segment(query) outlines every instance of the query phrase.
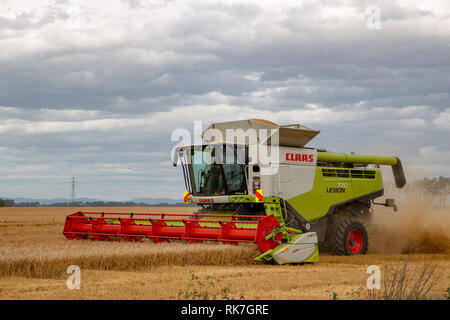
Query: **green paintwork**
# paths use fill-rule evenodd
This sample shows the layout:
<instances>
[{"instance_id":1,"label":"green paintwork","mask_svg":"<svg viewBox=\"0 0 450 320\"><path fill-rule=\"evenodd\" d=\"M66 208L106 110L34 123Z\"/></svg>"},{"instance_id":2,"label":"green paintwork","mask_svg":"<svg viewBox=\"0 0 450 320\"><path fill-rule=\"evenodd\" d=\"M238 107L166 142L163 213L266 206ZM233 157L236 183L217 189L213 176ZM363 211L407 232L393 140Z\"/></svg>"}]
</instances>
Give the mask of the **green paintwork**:
<instances>
[{"instance_id":1,"label":"green paintwork","mask_svg":"<svg viewBox=\"0 0 450 320\"><path fill-rule=\"evenodd\" d=\"M350 163L377 164L384 165L396 165L398 161L396 157L388 156L377 156L365 155L351 154L339 153L321 152L317 152L317 160L327 162Z\"/></svg>"},{"instance_id":2,"label":"green paintwork","mask_svg":"<svg viewBox=\"0 0 450 320\"><path fill-rule=\"evenodd\" d=\"M231 203L243 203L258 202L257 198L253 196L249 195L230 195L228 196L230 204Z\"/></svg>"},{"instance_id":3,"label":"green paintwork","mask_svg":"<svg viewBox=\"0 0 450 320\"><path fill-rule=\"evenodd\" d=\"M326 215L331 206L336 204L372 193L383 189L383 184L380 171L375 170L375 179L354 178L344 177L328 177L322 176L322 167L317 167L312 190L306 193L287 199L288 203L308 221L313 221ZM328 193L327 188L339 188L338 183L346 184L345 193Z\"/></svg>"},{"instance_id":4,"label":"green paintwork","mask_svg":"<svg viewBox=\"0 0 450 320\"><path fill-rule=\"evenodd\" d=\"M264 199L264 204L266 215L268 215L273 214L280 224L284 223L284 221L282 213L282 209L280 205L280 200L281 199L277 198L268 197L268 199Z\"/></svg>"},{"instance_id":5,"label":"green paintwork","mask_svg":"<svg viewBox=\"0 0 450 320\"><path fill-rule=\"evenodd\" d=\"M254 261L261 262L267 261L271 261L275 263L277 263L276 260L273 259L272 254L278 250L278 246L277 248L269 250L263 253L255 258L254 257Z\"/></svg>"}]
</instances>

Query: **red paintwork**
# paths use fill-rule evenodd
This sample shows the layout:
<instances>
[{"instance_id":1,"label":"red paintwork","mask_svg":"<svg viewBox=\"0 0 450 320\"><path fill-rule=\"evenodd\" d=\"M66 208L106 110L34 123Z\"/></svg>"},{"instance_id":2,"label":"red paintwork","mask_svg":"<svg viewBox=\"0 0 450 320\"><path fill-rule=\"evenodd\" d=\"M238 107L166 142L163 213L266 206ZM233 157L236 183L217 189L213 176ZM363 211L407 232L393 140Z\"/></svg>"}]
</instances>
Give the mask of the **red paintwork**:
<instances>
[{"instance_id":1,"label":"red paintwork","mask_svg":"<svg viewBox=\"0 0 450 320\"><path fill-rule=\"evenodd\" d=\"M67 216L63 233L67 239L83 239L92 238L96 240L113 240L138 241L144 238L151 239L155 242L166 242L171 239L182 240L192 243L206 241L215 241L227 244L236 244L240 242L256 243L262 252L275 248L281 240L282 233L276 234L275 239L263 239L269 234L280 224L273 215L263 216L246 215L242 216L218 215L183 214L139 213L116 213L84 212L80 211ZM202 223L216 223L220 226L202 225ZM179 225L169 225L173 221L183 222ZM241 225L250 225L254 228L245 227Z\"/></svg>"},{"instance_id":2,"label":"red paintwork","mask_svg":"<svg viewBox=\"0 0 450 320\"><path fill-rule=\"evenodd\" d=\"M360 252L362 248L363 244L363 237L360 231L354 229L348 234L347 241L347 245L351 253L356 254Z\"/></svg>"}]
</instances>

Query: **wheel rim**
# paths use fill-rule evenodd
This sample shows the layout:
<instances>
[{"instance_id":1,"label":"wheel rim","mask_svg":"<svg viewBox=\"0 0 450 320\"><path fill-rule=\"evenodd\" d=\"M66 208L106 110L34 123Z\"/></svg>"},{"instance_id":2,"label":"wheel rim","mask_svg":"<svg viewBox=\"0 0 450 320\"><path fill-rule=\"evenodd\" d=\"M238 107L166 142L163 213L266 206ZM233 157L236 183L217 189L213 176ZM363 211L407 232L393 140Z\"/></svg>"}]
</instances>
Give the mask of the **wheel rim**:
<instances>
[{"instance_id":1,"label":"wheel rim","mask_svg":"<svg viewBox=\"0 0 450 320\"><path fill-rule=\"evenodd\" d=\"M360 231L353 229L348 235L347 240L347 244L348 248L351 253L356 254L360 252L362 248L363 244L363 239L362 235Z\"/></svg>"}]
</instances>

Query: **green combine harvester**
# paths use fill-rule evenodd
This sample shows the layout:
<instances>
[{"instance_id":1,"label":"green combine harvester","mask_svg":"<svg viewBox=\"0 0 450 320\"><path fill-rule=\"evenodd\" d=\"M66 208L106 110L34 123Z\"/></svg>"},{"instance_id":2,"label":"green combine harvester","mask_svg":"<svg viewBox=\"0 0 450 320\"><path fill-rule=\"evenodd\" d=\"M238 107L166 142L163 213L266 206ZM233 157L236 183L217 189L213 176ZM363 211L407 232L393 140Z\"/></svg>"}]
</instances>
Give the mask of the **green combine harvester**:
<instances>
[{"instance_id":1,"label":"green combine harvester","mask_svg":"<svg viewBox=\"0 0 450 320\"><path fill-rule=\"evenodd\" d=\"M69 239L85 239L138 241L149 239L158 242L186 241L190 243L207 242L218 242L228 244L256 244L263 253L254 260L283 264L319 261L319 247L337 255L366 254L369 244L366 226L372 219L371 207L375 199L384 195L382 178L379 165L391 165L397 188L402 188L406 182L401 162L397 157L334 153L304 146L320 132L297 124L280 126L267 120L252 119L213 124L203 132L201 143L192 145L180 145L174 150L173 165L182 167L186 189L184 203L197 204L201 207L195 214L78 212L67 216L63 234ZM387 199L382 205L396 209L394 199Z\"/></svg>"},{"instance_id":2,"label":"green combine harvester","mask_svg":"<svg viewBox=\"0 0 450 320\"><path fill-rule=\"evenodd\" d=\"M202 207L198 213L204 214L259 215L274 215L281 225L285 228L280 247L265 253L260 258L274 259L275 251L284 250L292 241L292 233L298 238L307 233L314 244L316 239L320 247L337 255L366 254L368 247L368 236L365 224L369 223L372 217L371 204L378 204L373 200L384 195L383 183L379 165L391 165L397 188L402 188L406 182L400 158L392 156L375 156L329 152L304 146L320 132L297 124L281 126L267 120L251 119L239 121L216 123L203 132L203 145L191 146L181 146L176 150L183 168L186 187L185 202L197 204ZM249 151L256 148L264 144L267 149L278 150L278 155L266 163L251 158ZM296 262L315 260L318 252L314 251L309 257L291 257ZM396 209L394 199L387 199L382 205ZM256 131L256 139L243 141L242 136L250 137ZM217 159L216 154L233 154L225 159ZM207 138L209 130L213 132L208 136L221 137L219 141ZM226 133L231 130L238 134L232 135ZM279 259L278 263L289 262Z\"/></svg>"}]
</instances>

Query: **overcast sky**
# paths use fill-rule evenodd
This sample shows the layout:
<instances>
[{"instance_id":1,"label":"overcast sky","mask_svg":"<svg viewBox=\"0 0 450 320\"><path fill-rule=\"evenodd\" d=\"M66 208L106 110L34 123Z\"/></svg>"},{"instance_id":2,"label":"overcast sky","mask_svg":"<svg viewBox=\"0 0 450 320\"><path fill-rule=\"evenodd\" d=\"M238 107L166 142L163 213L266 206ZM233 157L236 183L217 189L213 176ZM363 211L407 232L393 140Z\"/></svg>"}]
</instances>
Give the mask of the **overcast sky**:
<instances>
[{"instance_id":1,"label":"overcast sky","mask_svg":"<svg viewBox=\"0 0 450 320\"><path fill-rule=\"evenodd\" d=\"M322 132L308 145L335 151L399 156L404 163L408 180L429 176L450 176L450 0L415 1L409 0L363 1L359 0L287 1L198 1L92 0L50 1L0 0L0 197L70 197L70 180L73 175L78 179L77 196L124 200L142 197L160 197L181 198L184 188L181 169L172 167L170 162L171 132L178 127L193 130L193 120L202 120L206 126L213 122L251 118L263 118L282 124L299 123ZM393 179L388 170L385 179Z\"/></svg>"}]
</instances>

